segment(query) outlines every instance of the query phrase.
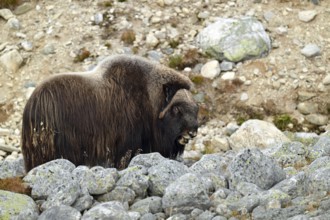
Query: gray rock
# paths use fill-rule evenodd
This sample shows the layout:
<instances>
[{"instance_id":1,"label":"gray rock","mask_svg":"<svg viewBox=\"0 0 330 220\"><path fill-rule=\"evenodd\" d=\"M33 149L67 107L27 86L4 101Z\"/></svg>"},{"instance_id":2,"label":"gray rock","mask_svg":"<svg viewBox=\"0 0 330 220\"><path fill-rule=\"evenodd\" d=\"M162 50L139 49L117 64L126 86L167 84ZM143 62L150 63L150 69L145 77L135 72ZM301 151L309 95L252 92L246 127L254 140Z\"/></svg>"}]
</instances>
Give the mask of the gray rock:
<instances>
[{"instance_id":1,"label":"gray rock","mask_svg":"<svg viewBox=\"0 0 330 220\"><path fill-rule=\"evenodd\" d=\"M122 204L123 203L121 203L117 201L111 201L109 202L101 203L95 206L86 212L84 214L81 219L82 220L89 220L102 219L121 220L131 220L131 219L129 215Z\"/></svg>"},{"instance_id":2,"label":"gray rock","mask_svg":"<svg viewBox=\"0 0 330 220\"><path fill-rule=\"evenodd\" d=\"M321 126L323 125L327 125L328 121L328 116L319 114L310 114L305 117L307 121L311 123L312 124Z\"/></svg>"},{"instance_id":3,"label":"gray rock","mask_svg":"<svg viewBox=\"0 0 330 220\"><path fill-rule=\"evenodd\" d=\"M213 220L227 220L227 218L223 216L215 216L215 217L211 219Z\"/></svg>"},{"instance_id":4,"label":"gray rock","mask_svg":"<svg viewBox=\"0 0 330 220\"><path fill-rule=\"evenodd\" d=\"M14 72L15 72L20 68L23 63L23 59L19 52L16 50L12 50L8 52L7 52L0 57L0 63L5 67L7 71Z\"/></svg>"},{"instance_id":5,"label":"gray rock","mask_svg":"<svg viewBox=\"0 0 330 220\"><path fill-rule=\"evenodd\" d=\"M160 153L156 152L154 153L144 154L140 154L134 157L133 157L128 166L129 167L140 165L145 166L143 167L149 168L153 166L155 166L167 159L163 157Z\"/></svg>"},{"instance_id":6,"label":"gray rock","mask_svg":"<svg viewBox=\"0 0 330 220\"><path fill-rule=\"evenodd\" d=\"M269 22L275 17L275 14L271 11L266 11L263 15L265 20Z\"/></svg>"},{"instance_id":7,"label":"gray rock","mask_svg":"<svg viewBox=\"0 0 330 220\"><path fill-rule=\"evenodd\" d=\"M308 178L309 178L308 185L308 191L311 193L322 191L329 192L330 190L330 180L329 182L330 176L330 167L323 167L321 168L316 170L315 172L309 173Z\"/></svg>"},{"instance_id":8,"label":"gray rock","mask_svg":"<svg viewBox=\"0 0 330 220\"><path fill-rule=\"evenodd\" d=\"M152 51L148 51L147 54L148 59L153 60L159 62L160 62L163 57L163 54L162 53L155 50L150 50Z\"/></svg>"},{"instance_id":9,"label":"gray rock","mask_svg":"<svg viewBox=\"0 0 330 220\"><path fill-rule=\"evenodd\" d=\"M24 14L33 9L34 7L34 5L33 4L28 2L23 2L25 3L19 5L19 7L18 5L14 11L15 14L18 15Z\"/></svg>"},{"instance_id":10,"label":"gray rock","mask_svg":"<svg viewBox=\"0 0 330 220\"><path fill-rule=\"evenodd\" d=\"M19 30L21 29L21 25L19 20L15 17L11 17L13 18L8 19L7 24L8 27L13 30Z\"/></svg>"},{"instance_id":11,"label":"gray rock","mask_svg":"<svg viewBox=\"0 0 330 220\"><path fill-rule=\"evenodd\" d=\"M62 159L58 159L46 163L34 168L25 176L23 180L32 188L31 196L35 199L46 199L46 201L42 206L43 209L47 209L53 206L62 205L71 205L77 199L81 192L81 189L79 185L78 181L71 173L76 166L69 161Z\"/></svg>"},{"instance_id":12,"label":"gray rock","mask_svg":"<svg viewBox=\"0 0 330 220\"><path fill-rule=\"evenodd\" d=\"M287 220L309 220L310 219L307 215L301 214L302 215L298 215L290 218Z\"/></svg>"},{"instance_id":13,"label":"gray rock","mask_svg":"<svg viewBox=\"0 0 330 220\"><path fill-rule=\"evenodd\" d=\"M98 25L102 23L104 19L103 16L103 14L101 13L97 13L93 16L93 20L96 25Z\"/></svg>"},{"instance_id":14,"label":"gray rock","mask_svg":"<svg viewBox=\"0 0 330 220\"><path fill-rule=\"evenodd\" d=\"M131 211L135 211L140 213L143 217L144 214L150 213L155 214L162 211L162 199L161 197L153 196L152 197L148 197L144 199L138 201L133 204L130 208Z\"/></svg>"},{"instance_id":15,"label":"gray rock","mask_svg":"<svg viewBox=\"0 0 330 220\"><path fill-rule=\"evenodd\" d=\"M299 215L304 213L304 207L294 206L289 207L285 208L271 209L266 209L266 208L262 206L259 206L253 210L252 215L252 219L255 220L278 220L287 219L291 217Z\"/></svg>"},{"instance_id":16,"label":"gray rock","mask_svg":"<svg viewBox=\"0 0 330 220\"><path fill-rule=\"evenodd\" d=\"M253 119L254 120L249 120L243 123L239 129L235 133L231 135L230 139L230 143L233 150L239 150L243 148L265 148L271 145L279 143L288 142L289 140L280 130L276 128L274 124L264 121Z\"/></svg>"},{"instance_id":17,"label":"gray rock","mask_svg":"<svg viewBox=\"0 0 330 220\"><path fill-rule=\"evenodd\" d=\"M189 219L188 216L181 213L177 214L172 215L168 218L165 220L188 220Z\"/></svg>"},{"instance_id":18,"label":"gray rock","mask_svg":"<svg viewBox=\"0 0 330 220\"><path fill-rule=\"evenodd\" d=\"M318 110L318 105L319 104L315 103L301 102L303 103L299 103L297 107L298 111L303 114L307 114L316 113Z\"/></svg>"},{"instance_id":19,"label":"gray rock","mask_svg":"<svg viewBox=\"0 0 330 220\"><path fill-rule=\"evenodd\" d=\"M220 71L221 71L219 62L216 60L212 60L203 65L201 69L201 75L206 78L213 79L220 75Z\"/></svg>"},{"instance_id":20,"label":"gray rock","mask_svg":"<svg viewBox=\"0 0 330 220\"><path fill-rule=\"evenodd\" d=\"M247 182L241 182L236 186L236 190L241 193L241 194L245 196L250 195L257 195L261 193L262 193L263 190L255 184Z\"/></svg>"},{"instance_id":21,"label":"gray rock","mask_svg":"<svg viewBox=\"0 0 330 220\"><path fill-rule=\"evenodd\" d=\"M42 50L42 53L45 55L54 54L55 52L55 48L54 44L50 43L46 44Z\"/></svg>"},{"instance_id":22,"label":"gray rock","mask_svg":"<svg viewBox=\"0 0 330 220\"><path fill-rule=\"evenodd\" d=\"M100 166L96 166L89 169L88 167L84 166L78 166L72 173L79 182L82 188L87 188L88 192L92 195L98 195L106 193L113 189L115 185L117 176L118 176L116 169L112 168L108 168L106 169Z\"/></svg>"},{"instance_id":23,"label":"gray rock","mask_svg":"<svg viewBox=\"0 0 330 220\"><path fill-rule=\"evenodd\" d=\"M250 17L245 17L241 18L221 18L216 22L208 26L199 33L196 40L198 45L207 53L211 55L218 60L223 60L225 59L234 62L245 60L250 58L261 57L268 53L271 48L271 42L261 23L257 19Z\"/></svg>"},{"instance_id":24,"label":"gray rock","mask_svg":"<svg viewBox=\"0 0 330 220\"><path fill-rule=\"evenodd\" d=\"M130 167L126 169L125 168L125 172L120 178L115 185L120 186L127 187L133 190L138 198L143 198L146 196L148 187L149 187L149 177L145 175L144 171L141 171L139 167L135 166L136 167Z\"/></svg>"},{"instance_id":25,"label":"gray rock","mask_svg":"<svg viewBox=\"0 0 330 220\"><path fill-rule=\"evenodd\" d=\"M61 220L65 219L76 220L80 220L81 216L81 213L77 210L69 206L61 205L59 206L55 206L45 211L39 216L38 220Z\"/></svg>"},{"instance_id":26,"label":"gray rock","mask_svg":"<svg viewBox=\"0 0 330 220\"><path fill-rule=\"evenodd\" d=\"M102 202L112 201L116 201L127 202L128 204L132 204L134 200L136 195L134 191L131 189L127 187L118 186L116 187L108 193L101 195L97 197L97 201Z\"/></svg>"},{"instance_id":27,"label":"gray rock","mask_svg":"<svg viewBox=\"0 0 330 220\"><path fill-rule=\"evenodd\" d=\"M138 220L142 217L141 216L139 212L133 212L129 211L128 213L131 219L132 220Z\"/></svg>"},{"instance_id":28,"label":"gray rock","mask_svg":"<svg viewBox=\"0 0 330 220\"><path fill-rule=\"evenodd\" d=\"M298 15L299 20L303 21L304 22L309 22L313 20L317 14L318 13L314 10L306 10L304 11L300 11Z\"/></svg>"},{"instance_id":29,"label":"gray rock","mask_svg":"<svg viewBox=\"0 0 330 220\"><path fill-rule=\"evenodd\" d=\"M290 204L291 200L291 197L283 191L275 189L271 189L269 190L264 192L260 194L259 193L260 204L269 208L277 208L286 207Z\"/></svg>"},{"instance_id":30,"label":"gray rock","mask_svg":"<svg viewBox=\"0 0 330 220\"><path fill-rule=\"evenodd\" d=\"M21 45L25 51L32 51L33 49L33 44L31 42L27 41L23 41L22 43L21 41Z\"/></svg>"},{"instance_id":31,"label":"gray rock","mask_svg":"<svg viewBox=\"0 0 330 220\"><path fill-rule=\"evenodd\" d=\"M36 220L38 217L39 213L38 208L34 200L26 195L11 192L2 190L0 190L0 215L1 219L7 219L28 220Z\"/></svg>"},{"instance_id":32,"label":"gray rock","mask_svg":"<svg viewBox=\"0 0 330 220\"><path fill-rule=\"evenodd\" d=\"M329 74L325 76L322 82L324 85L330 85L330 74Z\"/></svg>"},{"instance_id":33,"label":"gray rock","mask_svg":"<svg viewBox=\"0 0 330 220\"><path fill-rule=\"evenodd\" d=\"M246 196L238 200L239 201L229 203L227 206L230 210L241 215L244 215L248 213L251 213L254 208L258 206L260 202L259 200L259 196L253 195L248 195L250 196Z\"/></svg>"},{"instance_id":34,"label":"gray rock","mask_svg":"<svg viewBox=\"0 0 330 220\"><path fill-rule=\"evenodd\" d=\"M283 167L292 166L300 166L300 167L308 164L307 160L306 162L306 156L307 158L309 152L308 151L306 147L300 142L285 142L287 143L283 143L279 144L279 148L274 151L275 152L269 155L276 160L278 164L279 164Z\"/></svg>"},{"instance_id":35,"label":"gray rock","mask_svg":"<svg viewBox=\"0 0 330 220\"><path fill-rule=\"evenodd\" d=\"M211 172L224 175L228 166L228 163L224 157L219 154L204 154L201 159L195 163L189 168L190 172L202 175L203 174Z\"/></svg>"},{"instance_id":36,"label":"gray rock","mask_svg":"<svg viewBox=\"0 0 330 220\"><path fill-rule=\"evenodd\" d=\"M233 69L234 65L234 64L233 62L225 61L225 60L220 63L220 67L221 71L229 71Z\"/></svg>"},{"instance_id":37,"label":"gray rock","mask_svg":"<svg viewBox=\"0 0 330 220\"><path fill-rule=\"evenodd\" d=\"M309 58L312 57L319 55L320 55L321 50L320 49L316 44L307 44L300 52L305 56Z\"/></svg>"},{"instance_id":38,"label":"gray rock","mask_svg":"<svg viewBox=\"0 0 330 220\"><path fill-rule=\"evenodd\" d=\"M314 159L319 158L325 156L330 156L330 136L321 136L318 140L312 147L310 153L308 157L311 159L316 160Z\"/></svg>"},{"instance_id":39,"label":"gray rock","mask_svg":"<svg viewBox=\"0 0 330 220\"><path fill-rule=\"evenodd\" d=\"M0 179L15 177L21 177L25 175L25 171L23 157L20 157L14 160L6 160L0 161Z\"/></svg>"},{"instance_id":40,"label":"gray rock","mask_svg":"<svg viewBox=\"0 0 330 220\"><path fill-rule=\"evenodd\" d=\"M0 9L0 17L1 17L6 20L10 20L9 19L14 17L14 15L11 11L11 10L4 8L2 9Z\"/></svg>"},{"instance_id":41,"label":"gray rock","mask_svg":"<svg viewBox=\"0 0 330 220\"><path fill-rule=\"evenodd\" d=\"M216 214L207 210L207 211L202 212L202 213L195 218L195 220L209 220L213 218Z\"/></svg>"},{"instance_id":42,"label":"gray rock","mask_svg":"<svg viewBox=\"0 0 330 220\"><path fill-rule=\"evenodd\" d=\"M187 173L179 178L175 181L170 184L166 189L164 195L162 199L162 205L165 212L167 216L179 213L187 214L191 212L194 208L198 208L204 210L209 208L210 204L210 200L208 196L204 186L197 175L191 173Z\"/></svg>"},{"instance_id":43,"label":"gray rock","mask_svg":"<svg viewBox=\"0 0 330 220\"><path fill-rule=\"evenodd\" d=\"M276 189L280 190L285 193L294 198L298 196L302 196L306 195L307 191L307 177L305 173L303 172L299 172L299 173L291 177L286 179L275 185L272 189Z\"/></svg>"},{"instance_id":44,"label":"gray rock","mask_svg":"<svg viewBox=\"0 0 330 220\"><path fill-rule=\"evenodd\" d=\"M268 189L277 183L285 179L286 174L278 164L271 158L263 154L260 150L256 149L248 149L237 155L233 161L229 166L230 179L229 183L231 188L235 188L241 181L253 183L263 189Z\"/></svg>"},{"instance_id":45,"label":"gray rock","mask_svg":"<svg viewBox=\"0 0 330 220\"><path fill-rule=\"evenodd\" d=\"M142 215L140 219L141 220L157 220L157 217L154 215L150 213L145 213L147 214Z\"/></svg>"},{"instance_id":46,"label":"gray rock","mask_svg":"<svg viewBox=\"0 0 330 220\"><path fill-rule=\"evenodd\" d=\"M90 208L91 208L94 202L94 198L91 195L87 194L83 194L79 196L72 205L72 207L79 211L80 212L81 212Z\"/></svg>"},{"instance_id":47,"label":"gray rock","mask_svg":"<svg viewBox=\"0 0 330 220\"><path fill-rule=\"evenodd\" d=\"M148 174L150 186L149 184L149 194L153 196L162 196L164 193L166 187L172 182L189 171L188 166L187 168L184 164L177 161L171 160L166 160L148 169L149 174Z\"/></svg>"}]
</instances>

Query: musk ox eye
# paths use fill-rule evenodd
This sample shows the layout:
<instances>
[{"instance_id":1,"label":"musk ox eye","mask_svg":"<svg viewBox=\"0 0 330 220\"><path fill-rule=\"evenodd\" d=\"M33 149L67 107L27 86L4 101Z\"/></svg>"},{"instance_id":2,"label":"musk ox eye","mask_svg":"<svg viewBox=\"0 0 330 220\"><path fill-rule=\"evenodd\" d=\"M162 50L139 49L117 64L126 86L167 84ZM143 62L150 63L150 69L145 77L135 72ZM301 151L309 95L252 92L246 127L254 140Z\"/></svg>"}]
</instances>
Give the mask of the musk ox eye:
<instances>
[{"instance_id":1,"label":"musk ox eye","mask_svg":"<svg viewBox=\"0 0 330 220\"><path fill-rule=\"evenodd\" d=\"M174 106L172 109L172 110L174 114L178 114L180 111L179 107L178 106Z\"/></svg>"}]
</instances>

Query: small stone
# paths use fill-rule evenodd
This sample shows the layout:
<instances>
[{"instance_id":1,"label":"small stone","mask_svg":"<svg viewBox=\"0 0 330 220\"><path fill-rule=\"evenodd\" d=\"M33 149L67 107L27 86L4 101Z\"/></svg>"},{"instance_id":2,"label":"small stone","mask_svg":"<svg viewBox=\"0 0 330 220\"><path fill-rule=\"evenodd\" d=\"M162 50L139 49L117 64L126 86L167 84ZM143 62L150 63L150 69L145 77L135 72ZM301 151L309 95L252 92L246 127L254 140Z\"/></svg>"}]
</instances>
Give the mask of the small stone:
<instances>
[{"instance_id":1,"label":"small stone","mask_svg":"<svg viewBox=\"0 0 330 220\"><path fill-rule=\"evenodd\" d=\"M235 79L235 74L236 76L235 72L228 72L224 73L221 77L221 79L226 80L231 80Z\"/></svg>"},{"instance_id":2,"label":"small stone","mask_svg":"<svg viewBox=\"0 0 330 220\"><path fill-rule=\"evenodd\" d=\"M329 74L323 79L322 83L325 85L330 85L330 74Z\"/></svg>"},{"instance_id":3,"label":"small stone","mask_svg":"<svg viewBox=\"0 0 330 220\"><path fill-rule=\"evenodd\" d=\"M311 99L315 97L316 95L317 94L303 91L299 91L298 94L298 100L303 102L304 101L310 100Z\"/></svg>"},{"instance_id":4,"label":"small stone","mask_svg":"<svg viewBox=\"0 0 330 220\"><path fill-rule=\"evenodd\" d=\"M298 17L300 18L298 19L304 22L309 22L313 20L317 14L318 13L314 10L305 10L307 11L303 11L299 12Z\"/></svg>"},{"instance_id":5,"label":"small stone","mask_svg":"<svg viewBox=\"0 0 330 220\"><path fill-rule=\"evenodd\" d=\"M304 103L299 103L297 107L298 111L303 114L307 114L316 113L318 109L318 105L316 103L312 103L302 102Z\"/></svg>"},{"instance_id":6,"label":"small stone","mask_svg":"<svg viewBox=\"0 0 330 220\"><path fill-rule=\"evenodd\" d=\"M92 19L96 25L98 25L102 23L103 21L103 14L102 13L98 13L94 15Z\"/></svg>"},{"instance_id":7,"label":"small stone","mask_svg":"<svg viewBox=\"0 0 330 220\"><path fill-rule=\"evenodd\" d=\"M328 122L328 117L324 115L318 114L311 114L307 116L306 115L306 120L312 124L317 125L321 125L319 126L326 125Z\"/></svg>"},{"instance_id":8,"label":"small stone","mask_svg":"<svg viewBox=\"0 0 330 220\"><path fill-rule=\"evenodd\" d=\"M45 45L45 46L42 51L43 54L45 55L54 54L55 52L55 48L53 44L49 44Z\"/></svg>"},{"instance_id":9,"label":"small stone","mask_svg":"<svg viewBox=\"0 0 330 220\"><path fill-rule=\"evenodd\" d=\"M159 41L155 36L153 33L149 33L146 38L146 45L149 47L153 48L158 45Z\"/></svg>"},{"instance_id":10,"label":"small stone","mask_svg":"<svg viewBox=\"0 0 330 220\"><path fill-rule=\"evenodd\" d=\"M309 58L315 56L320 55L320 48L315 44L307 44L301 51L301 53L305 56Z\"/></svg>"},{"instance_id":11,"label":"small stone","mask_svg":"<svg viewBox=\"0 0 330 220\"><path fill-rule=\"evenodd\" d=\"M0 17L4 18L5 20L9 20L9 19L14 17L14 15L11 11L11 10L4 8L5 9L0 9Z\"/></svg>"},{"instance_id":12,"label":"small stone","mask_svg":"<svg viewBox=\"0 0 330 220\"><path fill-rule=\"evenodd\" d=\"M33 47L32 43L28 41L25 41L21 42L21 45L25 51L32 51Z\"/></svg>"},{"instance_id":13,"label":"small stone","mask_svg":"<svg viewBox=\"0 0 330 220\"><path fill-rule=\"evenodd\" d=\"M233 69L234 65L234 63L232 62L226 61L222 61L220 65L221 72L222 71L229 71Z\"/></svg>"},{"instance_id":14,"label":"small stone","mask_svg":"<svg viewBox=\"0 0 330 220\"><path fill-rule=\"evenodd\" d=\"M19 69L23 62L23 59L19 52L17 50L13 50L3 54L0 58L0 63L5 67L7 71L15 72Z\"/></svg>"},{"instance_id":15,"label":"small stone","mask_svg":"<svg viewBox=\"0 0 330 220\"><path fill-rule=\"evenodd\" d=\"M247 101L249 98L248 94L244 92L244 93L241 94L240 100L243 101Z\"/></svg>"},{"instance_id":16,"label":"small stone","mask_svg":"<svg viewBox=\"0 0 330 220\"><path fill-rule=\"evenodd\" d=\"M33 9L34 8L32 4L28 2L24 2L24 3L20 5L16 8L14 12L16 15L20 15L25 13Z\"/></svg>"},{"instance_id":17,"label":"small stone","mask_svg":"<svg viewBox=\"0 0 330 220\"><path fill-rule=\"evenodd\" d=\"M204 11L197 14L199 15L197 17L201 19L205 19L209 17L210 13L208 11Z\"/></svg>"},{"instance_id":18,"label":"small stone","mask_svg":"<svg viewBox=\"0 0 330 220\"><path fill-rule=\"evenodd\" d=\"M217 60L213 60L208 62L204 65L203 66L201 70L201 75L206 78L213 79L220 75L220 71L221 71L219 62Z\"/></svg>"},{"instance_id":19,"label":"small stone","mask_svg":"<svg viewBox=\"0 0 330 220\"><path fill-rule=\"evenodd\" d=\"M269 22L270 21L272 20L270 19L273 19L275 15L272 11L266 11L263 16L264 16L265 20Z\"/></svg>"},{"instance_id":20,"label":"small stone","mask_svg":"<svg viewBox=\"0 0 330 220\"><path fill-rule=\"evenodd\" d=\"M172 5L174 1L175 0L164 0L164 4L167 5Z\"/></svg>"},{"instance_id":21,"label":"small stone","mask_svg":"<svg viewBox=\"0 0 330 220\"><path fill-rule=\"evenodd\" d=\"M10 29L17 30L19 30L21 27L21 25L18 19L14 17L10 18L7 22L7 26L8 25Z\"/></svg>"},{"instance_id":22,"label":"small stone","mask_svg":"<svg viewBox=\"0 0 330 220\"><path fill-rule=\"evenodd\" d=\"M288 33L288 27L286 26L281 26L277 28L276 29L277 34L282 35L284 35Z\"/></svg>"}]
</instances>

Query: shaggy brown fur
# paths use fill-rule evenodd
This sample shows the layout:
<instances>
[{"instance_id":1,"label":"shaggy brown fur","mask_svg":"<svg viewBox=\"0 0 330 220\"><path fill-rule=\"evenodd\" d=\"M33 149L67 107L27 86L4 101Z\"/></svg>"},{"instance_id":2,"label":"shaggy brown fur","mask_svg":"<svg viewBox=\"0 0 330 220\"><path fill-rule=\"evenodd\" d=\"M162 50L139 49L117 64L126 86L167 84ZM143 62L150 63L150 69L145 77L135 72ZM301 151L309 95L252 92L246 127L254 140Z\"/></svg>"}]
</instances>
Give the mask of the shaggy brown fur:
<instances>
[{"instance_id":1,"label":"shaggy brown fur","mask_svg":"<svg viewBox=\"0 0 330 220\"><path fill-rule=\"evenodd\" d=\"M26 171L46 162L58 158L65 158L77 165L83 164L91 166L100 165L107 167L123 167L122 159L126 157L130 158L139 152L145 153L158 152L167 157L174 157L183 150L177 148L177 142L180 136L189 129L197 131L197 119L196 104L190 99L182 100L186 109L192 108L186 113L191 114L191 121L176 125L167 113L160 118L160 114L172 100L179 89L190 89L191 81L185 76L171 69L150 62L142 58L131 56L116 55L106 59L91 72L58 74L41 83L35 90L26 104L23 115L22 136L21 146L25 162ZM178 100L183 96L179 93L173 101ZM167 131L176 129L176 133ZM125 166L129 161L125 161Z\"/></svg>"}]
</instances>

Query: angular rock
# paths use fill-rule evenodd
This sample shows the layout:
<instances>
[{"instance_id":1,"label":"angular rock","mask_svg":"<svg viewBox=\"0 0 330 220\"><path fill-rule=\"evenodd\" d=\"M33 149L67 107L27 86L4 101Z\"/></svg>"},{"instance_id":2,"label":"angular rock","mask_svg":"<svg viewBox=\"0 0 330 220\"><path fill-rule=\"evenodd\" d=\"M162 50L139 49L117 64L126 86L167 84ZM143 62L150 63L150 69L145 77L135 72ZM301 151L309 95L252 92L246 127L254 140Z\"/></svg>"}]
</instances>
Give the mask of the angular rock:
<instances>
[{"instance_id":1,"label":"angular rock","mask_svg":"<svg viewBox=\"0 0 330 220\"><path fill-rule=\"evenodd\" d=\"M213 79L220 75L220 71L221 71L219 62L217 60L213 60L206 63L206 64L202 66L201 73L202 76L206 78Z\"/></svg>"},{"instance_id":2,"label":"angular rock","mask_svg":"<svg viewBox=\"0 0 330 220\"><path fill-rule=\"evenodd\" d=\"M320 55L321 50L320 49L316 44L307 44L300 52L305 56L309 58L312 57L319 55Z\"/></svg>"},{"instance_id":3,"label":"angular rock","mask_svg":"<svg viewBox=\"0 0 330 220\"><path fill-rule=\"evenodd\" d=\"M311 159L314 160L317 158L319 158L325 156L330 156L330 136L321 136L318 140L312 147L309 155L307 156Z\"/></svg>"},{"instance_id":4,"label":"angular rock","mask_svg":"<svg viewBox=\"0 0 330 220\"><path fill-rule=\"evenodd\" d=\"M144 199L140 200L133 204L130 208L131 211L135 211L140 213L142 215L149 213L155 214L162 211L162 197L152 196Z\"/></svg>"},{"instance_id":5,"label":"angular rock","mask_svg":"<svg viewBox=\"0 0 330 220\"><path fill-rule=\"evenodd\" d=\"M255 208L252 213L252 219L255 220L268 220L279 219L277 220L283 219L287 219L294 216L302 214L305 212L305 208L303 207L292 206L285 208L281 208L267 209L263 206L259 206Z\"/></svg>"},{"instance_id":6,"label":"angular rock","mask_svg":"<svg viewBox=\"0 0 330 220\"><path fill-rule=\"evenodd\" d=\"M32 198L29 197L29 196L17 193L10 192L8 191L0 190L0 215L1 219L6 219L31 220L35 220L37 219L39 214L38 207Z\"/></svg>"},{"instance_id":7,"label":"angular rock","mask_svg":"<svg viewBox=\"0 0 330 220\"><path fill-rule=\"evenodd\" d=\"M155 166L167 159L163 157L160 153L156 152L154 153L144 154L140 154L134 157L133 157L128 166L129 167L140 165L145 166L143 167L149 168L153 166Z\"/></svg>"},{"instance_id":8,"label":"angular rock","mask_svg":"<svg viewBox=\"0 0 330 220\"><path fill-rule=\"evenodd\" d=\"M90 169L86 166L78 166L72 173L79 181L80 184L82 188L87 188L88 192L92 195L98 195L106 193L113 189L115 185L117 179L116 179L118 175L116 169L112 168L108 168L106 169L100 166L95 166Z\"/></svg>"},{"instance_id":9,"label":"angular rock","mask_svg":"<svg viewBox=\"0 0 330 220\"><path fill-rule=\"evenodd\" d=\"M25 175L25 171L23 158L21 157L18 158L14 160L8 160L0 161L0 179L15 177L21 177Z\"/></svg>"},{"instance_id":10,"label":"angular rock","mask_svg":"<svg viewBox=\"0 0 330 220\"><path fill-rule=\"evenodd\" d=\"M314 10L306 10L304 11L300 11L298 15L299 20L303 21L304 22L309 22L313 20L317 14L318 13Z\"/></svg>"},{"instance_id":11,"label":"angular rock","mask_svg":"<svg viewBox=\"0 0 330 220\"><path fill-rule=\"evenodd\" d=\"M87 194L81 194L75 201L71 206L80 212L91 208L94 202L94 198L91 195Z\"/></svg>"},{"instance_id":12,"label":"angular rock","mask_svg":"<svg viewBox=\"0 0 330 220\"><path fill-rule=\"evenodd\" d=\"M13 18L8 19L7 24L6 24L10 29L15 30L20 30L21 28L21 26L20 21L15 17L11 17Z\"/></svg>"},{"instance_id":13,"label":"angular rock","mask_svg":"<svg viewBox=\"0 0 330 220\"><path fill-rule=\"evenodd\" d=\"M318 110L318 105L319 104L315 103L301 102L303 103L299 103L297 107L298 111L303 114L309 114L316 113Z\"/></svg>"},{"instance_id":14,"label":"angular rock","mask_svg":"<svg viewBox=\"0 0 330 220\"><path fill-rule=\"evenodd\" d=\"M59 206L55 206L45 211L39 216L38 220L51 220L49 219L56 220L62 220L66 219L75 220L80 220L81 216L81 213L77 210L69 206L61 205Z\"/></svg>"},{"instance_id":15,"label":"angular rock","mask_svg":"<svg viewBox=\"0 0 330 220\"><path fill-rule=\"evenodd\" d=\"M196 39L197 43L206 53L211 55L218 60L227 60L235 62L252 58L261 57L267 54L271 48L271 42L261 23L257 19L250 17L245 17L241 18L221 18L216 22L203 29L198 35Z\"/></svg>"},{"instance_id":16,"label":"angular rock","mask_svg":"<svg viewBox=\"0 0 330 220\"><path fill-rule=\"evenodd\" d=\"M308 122L312 124L321 126L323 125L327 125L328 121L328 116L319 114L310 114L305 117Z\"/></svg>"},{"instance_id":17,"label":"angular rock","mask_svg":"<svg viewBox=\"0 0 330 220\"><path fill-rule=\"evenodd\" d=\"M108 193L101 195L97 197L97 201L101 202L116 201L126 202L130 205L132 204L134 200L136 195L134 191L131 189L127 187L118 186L116 187Z\"/></svg>"},{"instance_id":18,"label":"angular rock","mask_svg":"<svg viewBox=\"0 0 330 220\"><path fill-rule=\"evenodd\" d=\"M34 8L33 4L32 4L28 2L24 2L24 3L18 6L14 11L14 12L16 15L20 15L26 13Z\"/></svg>"},{"instance_id":19,"label":"angular rock","mask_svg":"<svg viewBox=\"0 0 330 220\"><path fill-rule=\"evenodd\" d=\"M133 190L138 198L143 198L146 196L148 187L149 187L149 177L145 175L145 174L142 169L142 172L139 167L135 166L136 167L130 167L126 169L125 168L125 173L121 176L119 180L117 181L116 186L120 186L127 187Z\"/></svg>"},{"instance_id":20,"label":"angular rock","mask_svg":"<svg viewBox=\"0 0 330 220\"><path fill-rule=\"evenodd\" d=\"M322 82L324 85L330 85L330 74L326 75Z\"/></svg>"},{"instance_id":21,"label":"angular rock","mask_svg":"<svg viewBox=\"0 0 330 220\"><path fill-rule=\"evenodd\" d=\"M305 173L303 172L299 172L299 173L291 177L286 179L275 185L272 189L276 189L280 190L285 193L294 198L300 196L302 196L306 195L307 191L307 187L306 189L307 183L307 177Z\"/></svg>"},{"instance_id":22,"label":"angular rock","mask_svg":"<svg viewBox=\"0 0 330 220\"><path fill-rule=\"evenodd\" d=\"M204 186L200 179L197 175L191 173L187 173L179 178L175 181L170 184L166 189L164 195L162 199L162 206L167 216L179 213L187 214L191 212L193 209L198 208L204 210L208 209L210 205L210 200L208 196Z\"/></svg>"},{"instance_id":23,"label":"angular rock","mask_svg":"<svg viewBox=\"0 0 330 220\"><path fill-rule=\"evenodd\" d=\"M0 62L6 69L6 70L14 73L19 69L23 62L23 59L19 52L16 50L12 50L4 54L0 57Z\"/></svg>"},{"instance_id":24,"label":"angular rock","mask_svg":"<svg viewBox=\"0 0 330 220\"><path fill-rule=\"evenodd\" d=\"M47 199L42 205L42 209L47 209L53 206L64 205L72 205L81 193L81 189L78 181L71 173L76 166L69 161L64 159L58 159L46 163L34 168L25 176L23 180L32 188L31 194L32 198L37 199Z\"/></svg>"},{"instance_id":25,"label":"angular rock","mask_svg":"<svg viewBox=\"0 0 330 220\"><path fill-rule=\"evenodd\" d=\"M149 194L153 196L162 196L164 193L166 187L172 182L188 172L190 170L184 164L177 161L167 159L163 162L162 162L157 165L152 167L148 169L149 175L148 173L149 181Z\"/></svg>"},{"instance_id":26,"label":"angular rock","mask_svg":"<svg viewBox=\"0 0 330 220\"><path fill-rule=\"evenodd\" d=\"M230 188L235 188L241 182L248 182L253 183L259 187L263 189L268 189L285 178L286 175L282 168L271 158L265 155L258 149L247 149L237 155L229 166L228 170L230 174L229 180Z\"/></svg>"},{"instance_id":27,"label":"angular rock","mask_svg":"<svg viewBox=\"0 0 330 220\"><path fill-rule=\"evenodd\" d=\"M121 203L117 201L113 201L109 202L101 203L95 206L86 212L84 214L81 219L82 220L89 220L102 219L121 220L131 220L130 216L129 215L122 204L123 203Z\"/></svg>"},{"instance_id":28,"label":"angular rock","mask_svg":"<svg viewBox=\"0 0 330 220\"><path fill-rule=\"evenodd\" d=\"M4 8L2 9L0 9L0 17L1 17L6 20L10 20L9 19L14 17L14 15L11 11L11 10Z\"/></svg>"},{"instance_id":29,"label":"angular rock","mask_svg":"<svg viewBox=\"0 0 330 220\"><path fill-rule=\"evenodd\" d=\"M288 142L289 140L284 134L271 123L264 121L253 119L254 120L249 120L243 123L239 129L235 133L231 135L230 139L231 148L234 150L239 150L243 148L265 148L271 145L279 143Z\"/></svg>"},{"instance_id":30,"label":"angular rock","mask_svg":"<svg viewBox=\"0 0 330 220\"><path fill-rule=\"evenodd\" d=\"M232 62L227 61L223 61L220 63L220 67L221 71L229 71L233 69L234 65L234 63Z\"/></svg>"}]
</instances>

